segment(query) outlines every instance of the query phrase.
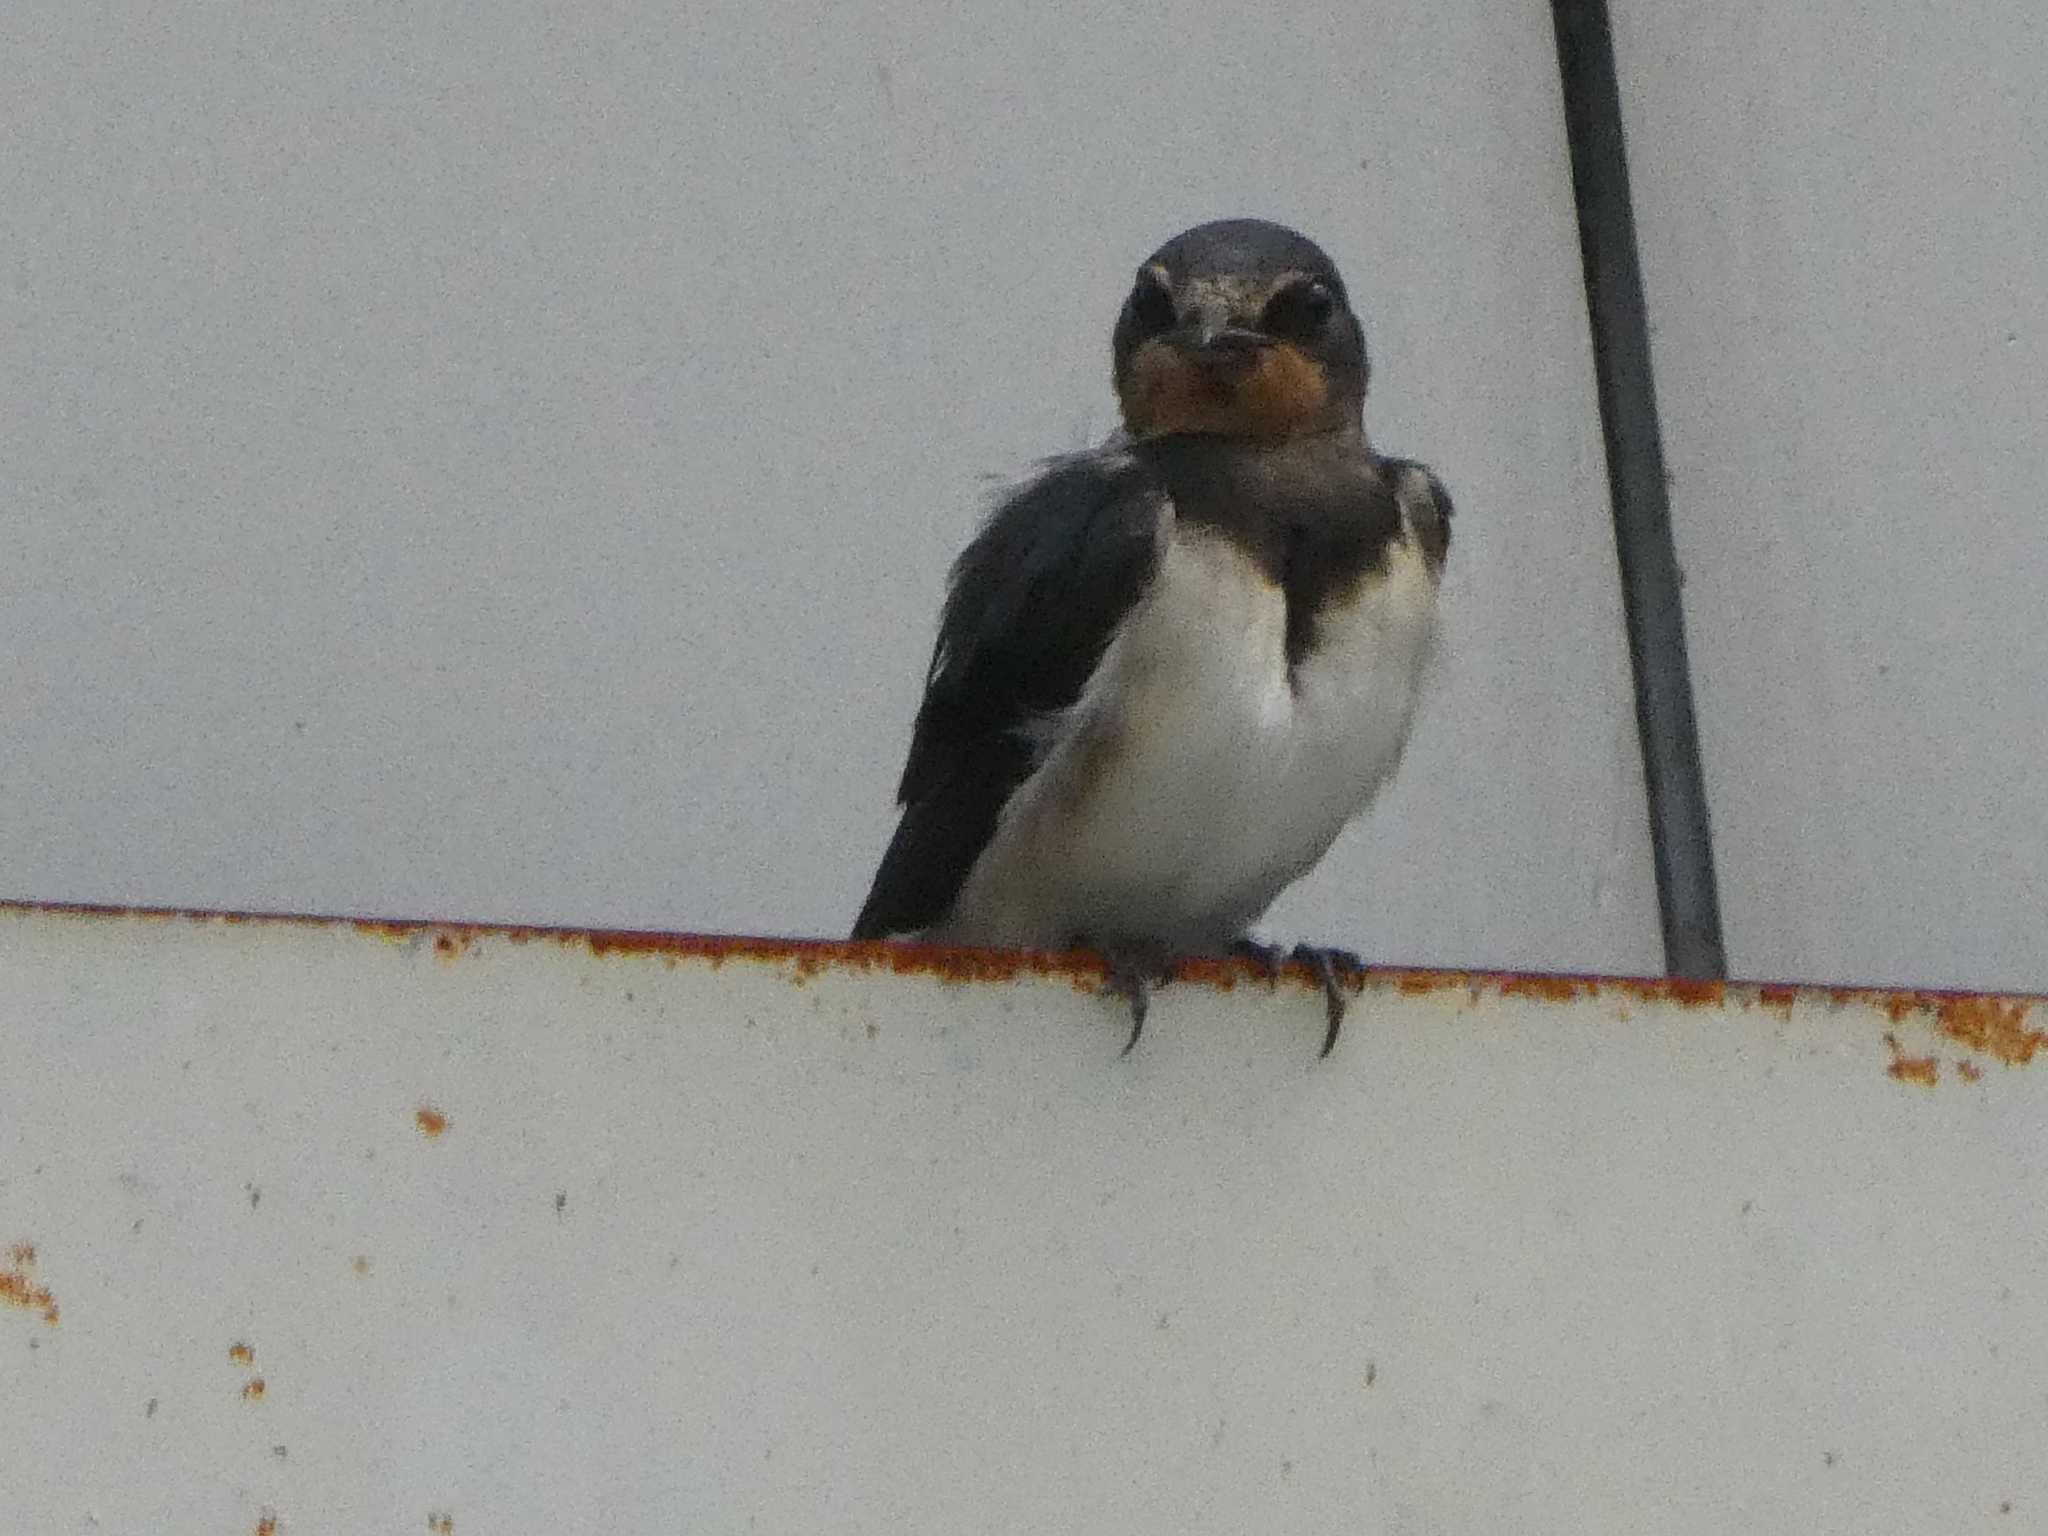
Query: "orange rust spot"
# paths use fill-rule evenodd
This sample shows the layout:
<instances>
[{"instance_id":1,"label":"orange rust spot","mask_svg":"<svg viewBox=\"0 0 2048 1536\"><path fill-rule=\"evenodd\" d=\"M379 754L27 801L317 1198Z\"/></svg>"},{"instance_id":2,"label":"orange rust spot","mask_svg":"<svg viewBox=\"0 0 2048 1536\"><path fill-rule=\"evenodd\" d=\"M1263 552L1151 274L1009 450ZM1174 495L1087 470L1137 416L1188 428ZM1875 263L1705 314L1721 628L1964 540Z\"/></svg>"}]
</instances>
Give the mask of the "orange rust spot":
<instances>
[{"instance_id":1,"label":"orange rust spot","mask_svg":"<svg viewBox=\"0 0 2048 1536\"><path fill-rule=\"evenodd\" d=\"M1499 992L1502 997L1527 997L1550 1002L1570 1002L1579 996L1582 984L1574 978L1544 974L1528 974L1508 977L1501 982Z\"/></svg>"},{"instance_id":2,"label":"orange rust spot","mask_svg":"<svg viewBox=\"0 0 2048 1536\"><path fill-rule=\"evenodd\" d=\"M1396 990L1405 995L1424 995L1446 990L1470 990L1478 984L1470 973L1454 971L1426 971L1404 970L1393 972L1379 972L1381 976L1390 978Z\"/></svg>"},{"instance_id":3,"label":"orange rust spot","mask_svg":"<svg viewBox=\"0 0 2048 1536\"><path fill-rule=\"evenodd\" d=\"M1938 1083L1938 1064L1933 1056L1906 1057L1897 1036L1888 1032L1883 1038L1893 1057L1887 1068L1888 1075L1899 1081L1908 1081L1931 1087Z\"/></svg>"},{"instance_id":4,"label":"orange rust spot","mask_svg":"<svg viewBox=\"0 0 2048 1536\"><path fill-rule=\"evenodd\" d=\"M2006 1001L1989 997L1948 997L1937 1006L1937 1024L1945 1034L1977 1052L1997 1058L2009 1066L2025 1066L2048 1041L2048 1032L2026 1027L2031 1005L2024 1001Z\"/></svg>"},{"instance_id":5,"label":"orange rust spot","mask_svg":"<svg viewBox=\"0 0 2048 1536\"><path fill-rule=\"evenodd\" d=\"M1758 987L1757 1000L1760 1005L1773 1008L1789 1009L1797 999L1798 989L1794 987L1781 985L1766 985Z\"/></svg>"},{"instance_id":6,"label":"orange rust spot","mask_svg":"<svg viewBox=\"0 0 2048 1536\"><path fill-rule=\"evenodd\" d=\"M10 1248L11 1267L0 1271L0 1302L37 1314L44 1323L53 1326L59 1322L59 1309L49 1288L36 1282L31 1274L36 1260L36 1249L32 1243L17 1243Z\"/></svg>"},{"instance_id":7,"label":"orange rust spot","mask_svg":"<svg viewBox=\"0 0 2048 1536\"><path fill-rule=\"evenodd\" d=\"M434 935L433 946L437 958L447 961L452 961L468 951L472 941L470 935L447 932L441 932Z\"/></svg>"},{"instance_id":8,"label":"orange rust spot","mask_svg":"<svg viewBox=\"0 0 2048 1536\"><path fill-rule=\"evenodd\" d=\"M1982 1069L1973 1061L1968 1059L1961 1059L1956 1064L1957 1072L1966 1080L1972 1082L1979 1082L1983 1075Z\"/></svg>"},{"instance_id":9,"label":"orange rust spot","mask_svg":"<svg viewBox=\"0 0 2048 1536\"><path fill-rule=\"evenodd\" d=\"M266 1390L266 1383L263 1377L257 1376L245 1383L241 1390L242 1397L246 1400L255 1401L260 1400L264 1397Z\"/></svg>"},{"instance_id":10,"label":"orange rust spot","mask_svg":"<svg viewBox=\"0 0 2048 1536\"><path fill-rule=\"evenodd\" d=\"M455 1527L452 1515L441 1513L430 1513L427 1518L427 1529L435 1536L453 1536Z\"/></svg>"},{"instance_id":11,"label":"orange rust spot","mask_svg":"<svg viewBox=\"0 0 2048 1536\"><path fill-rule=\"evenodd\" d=\"M255 1536L276 1536L279 1529L278 1517L271 1513L266 1512L259 1519L255 1528Z\"/></svg>"},{"instance_id":12,"label":"orange rust spot","mask_svg":"<svg viewBox=\"0 0 2048 1536\"><path fill-rule=\"evenodd\" d=\"M240 1365L248 1365L253 1363L253 1348L245 1343L238 1342L230 1347L228 1354L230 1360Z\"/></svg>"},{"instance_id":13,"label":"orange rust spot","mask_svg":"<svg viewBox=\"0 0 2048 1536\"><path fill-rule=\"evenodd\" d=\"M1704 981L1673 977L1582 977L1573 978L1583 990L1597 998L1615 999L1623 1004L1622 1018L1628 1018L1627 1003L1675 1003L1686 1007L1719 1006L1726 1002L1728 983L1717 980Z\"/></svg>"},{"instance_id":14,"label":"orange rust spot","mask_svg":"<svg viewBox=\"0 0 2048 1536\"><path fill-rule=\"evenodd\" d=\"M445 1133L449 1125L449 1120L443 1112L431 1106L423 1105L416 1110L415 1119L419 1130L430 1139L437 1138Z\"/></svg>"}]
</instances>

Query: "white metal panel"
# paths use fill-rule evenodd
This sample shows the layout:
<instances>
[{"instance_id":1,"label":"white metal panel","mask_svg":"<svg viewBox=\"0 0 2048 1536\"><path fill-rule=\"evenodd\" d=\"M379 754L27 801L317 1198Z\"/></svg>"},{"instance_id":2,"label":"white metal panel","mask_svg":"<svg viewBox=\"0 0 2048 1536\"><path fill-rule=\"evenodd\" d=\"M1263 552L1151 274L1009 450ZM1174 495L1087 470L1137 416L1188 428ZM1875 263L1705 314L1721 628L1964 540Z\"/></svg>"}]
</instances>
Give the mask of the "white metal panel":
<instances>
[{"instance_id":1,"label":"white metal panel","mask_svg":"<svg viewBox=\"0 0 2048 1536\"><path fill-rule=\"evenodd\" d=\"M1616 42L1657 370L1732 965L1738 972L1973 986L2048 988L2048 609L2043 487L2048 479L2048 28L2037 0L1973 0L1945 7L1829 2L1791 7L1751 4L1616 6Z\"/></svg>"},{"instance_id":2,"label":"white metal panel","mask_svg":"<svg viewBox=\"0 0 2048 1536\"><path fill-rule=\"evenodd\" d=\"M1291 219L1329 245L1359 293L1378 366L1372 418L1386 447L1435 461L1459 502L1444 680L1386 808L1278 918L1278 925L1402 959L1620 969L1655 967L1656 930L1552 44L1542 10L1470 0L1248 8L1207 1L1101 9L855 3L421 7L377 0L299 9L120 3L12 5L0 51L0 198L10 212L0 283L1 644L10 712L0 739L0 895L843 933L881 851L945 571L998 478L1111 426L1107 334L1136 263L1182 225L1236 211Z\"/></svg>"},{"instance_id":3,"label":"white metal panel","mask_svg":"<svg viewBox=\"0 0 2048 1536\"><path fill-rule=\"evenodd\" d=\"M1369 983L1335 1056L1319 1065L1320 1004L1304 987L1174 985L1128 1060L1116 1010L1054 967L964 984L937 958L782 946L0 910L0 1265L0 1478L9 1529L316 1533L605 1531L1643 1533L1873 1536L2035 1530L2047 1516L2048 1115L2041 1002L1389 973Z\"/></svg>"}]
</instances>

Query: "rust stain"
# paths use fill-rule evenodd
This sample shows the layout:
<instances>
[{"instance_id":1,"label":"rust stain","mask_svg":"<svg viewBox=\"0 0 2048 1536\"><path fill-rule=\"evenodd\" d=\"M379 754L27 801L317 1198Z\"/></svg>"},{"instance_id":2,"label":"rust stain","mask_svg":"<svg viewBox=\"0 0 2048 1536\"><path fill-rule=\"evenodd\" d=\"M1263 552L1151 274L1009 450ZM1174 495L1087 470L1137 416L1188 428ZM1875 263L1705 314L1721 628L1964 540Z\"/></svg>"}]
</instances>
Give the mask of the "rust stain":
<instances>
[{"instance_id":1,"label":"rust stain","mask_svg":"<svg viewBox=\"0 0 2048 1536\"><path fill-rule=\"evenodd\" d=\"M415 1121L421 1133L430 1139L440 1138L449 1127L449 1120L443 1112L430 1105L423 1105L415 1111Z\"/></svg>"},{"instance_id":2,"label":"rust stain","mask_svg":"<svg viewBox=\"0 0 2048 1536\"><path fill-rule=\"evenodd\" d=\"M245 1400L258 1401L264 1397L266 1390L266 1383L263 1377L259 1376L251 1379L245 1383L241 1390L241 1395Z\"/></svg>"},{"instance_id":3,"label":"rust stain","mask_svg":"<svg viewBox=\"0 0 2048 1536\"><path fill-rule=\"evenodd\" d=\"M51 1290L35 1280L36 1249L33 1243L18 1242L8 1250L10 1262L8 1267L0 1270L0 1302L34 1313L47 1325L55 1326L59 1321L59 1309Z\"/></svg>"},{"instance_id":4,"label":"rust stain","mask_svg":"<svg viewBox=\"0 0 2048 1536\"><path fill-rule=\"evenodd\" d=\"M1572 977L1541 974L1526 974L1505 978L1498 987L1502 997L1522 997L1553 1002L1570 1002L1578 997L1584 984Z\"/></svg>"},{"instance_id":5,"label":"rust stain","mask_svg":"<svg viewBox=\"0 0 2048 1536\"><path fill-rule=\"evenodd\" d=\"M2048 1032L2027 1027L2031 1007L2026 1001L2006 1001L1991 997L1950 996L1942 1000L1935 1009L1937 1024L1944 1034L1981 1054L1992 1056L2010 1066L2025 1066L2048 1041Z\"/></svg>"},{"instance_id":6,"label":"rust stain","mask_svg":"<svg viewBox=\"0 0 2048 1536\"><path fill-rule=\"evenodd\" d=\"M228 1354L230 1360L241 1365L248 1365L253 1363L254 1356L253 1349L249 1344L238 1342L230 1347Z\"/></svg>"},{"instance_id":7,"label":"rust stain","mask_svg":"<svg viewBox=\"0 0 2048 1536\"><path fill-rule=\"evenodd\" d=\"M1893 1058L1887 1067L1888 1075L1899 1081L1917 1083L1930 1088L1938 1083L1938 1063L1933 1056L1906 1056L1896 1035L1888 1031L1883 1038Z\"/></svg>"},{"instance_id":8,"label":"rust stain","mask_svg":"<svg viewBox=\"0 0 2048 1536\"><path fill-rule=\"evenodd\" d=\"M357 1255L352 1259L351 1268L358 1277L366 1276L370 1273L371 1263L367 1255Z\"/></svg>"},{"instance_id":9,"label":"rust stain","mask_svg":"<svg viewBox=\"0 0 2048 1536\"><path fill-rule=\"evenodd\" d=\"M1407 971L1393 976L1392 982L1396 990L1405 995L1429 994L1457 982L1441 973Z\"/></svg>"},{"instance_id":10,"label":"rust stain","mask_svg":"<svg viewBox=\"0 0 2048 1536\"><path fill-rule=\"evenodd\" d=\"M435 1536L453 1536L455 1527L452 1515L444 1513L430 1513L427 1517L427 1530Z\"/></svg>"},{"instance_id":11,"label":"rust stain","mask_svg":"<svg viewBox=\"0 0 2048 1536\"><path fill-rule=\"evenodd\" d=\"M1686 1007L1722 1006L1727 998L1727 983L1715 980L1706 981L1667 977L1663 978L1617 978L1601 983L1601 991L1612 990L1645 1003L1673 1002Z\"/></svg>"},{"instance_id":12,"label":"rust stain","mask_svg":"<svg viewBox=\"0 0 2048 1536\"><path fill-rule=\"evenodd\" d=\"M454 964L486 939L580 948L595 956L659 956L669 967L688 962L718 968L730 961L778 966L801 982L827 972L926 976L950 983L1006 982L1022 979L1064 979L1083 992L1099 987L1101 962L1087 953L994 950L894 942L817 940L669 933L650 930L592 930L425 920L0 901L0 911L38 915L347 928L389 943L425 947L438 959ZM1729 984L1668 978L1607 978L1573 975L1526 975L1374 966L1366 986L1410 996L1460 990L1475 1001L1490 993L1564 1004L1589 998L1621 1003L1624 1018L1633 1003L1672 1003L1688 1007L1723 1007L1732 1000L1788 1011L1801 997L1881 1011L1893 1023L1925 1010L1952 1039L2017 1066L2048 1044L2048 1033L2025 1026L2032 999L2004 999L1888 988ZM1269 978L1245 961L1189 959L1175 970L1179 978L1222 988ZM1282 972L1289 983L1313 990L1317 983L1304 967L1291 964Z\"/></svg>"},{"instance_id":13,"label":"rust stain","mask_svg":"<svg viewBox=\"0 0 2048 1536\"><path fill-rule=\"evenodd\" d=\"M259 1518L255 1528L255 1536L276 1536L280 1528L278 1517L273 1513L265 1512Z\"/></svg>"},{"instance_id":14,"label":"rust stain","mask_svg":"<svg viewBox=\"0 0 2048 1536\"><path fill-rule=\"evenodd\" d=\"M1966 1080L1973 1083L1981 1080L1983 1075L1982 1069L1972 1060L1965 1058L1956 1063L1957 1072Z\"/></svg>"}]
</instances>

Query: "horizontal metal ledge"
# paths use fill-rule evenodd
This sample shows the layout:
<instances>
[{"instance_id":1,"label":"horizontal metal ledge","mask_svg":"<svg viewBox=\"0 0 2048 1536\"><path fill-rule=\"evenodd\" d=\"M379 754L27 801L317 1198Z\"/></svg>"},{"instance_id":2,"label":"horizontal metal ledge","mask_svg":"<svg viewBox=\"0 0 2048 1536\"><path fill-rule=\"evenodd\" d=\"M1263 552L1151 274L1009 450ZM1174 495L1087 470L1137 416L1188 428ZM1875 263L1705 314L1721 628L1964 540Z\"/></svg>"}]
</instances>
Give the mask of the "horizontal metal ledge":
<instances>
[{"instance_id":1,"label":"horizontal metal ledge","mask_svg":"<svg viewBox=\"0 0 2048 1536\"><path fill-rule=\"evenodd\" d=\"M0 915L118 922L148 920L228 927L278 926L352 932L380 940L428 947L441 960L456 959L484 943L554 945L600 957L635 955L714 969L733 961L768 967L800 981L827 972L845 976L879 973L959 984L1058 979L1092 992L1104 976L1102 962L1088 951L1048 952L887 942L867 942L339 915L0 901ZM1370 965L1361 997L1462 994L1475 1005L1488 997L1616 1008L1668 1003L1690 1010L1786 1010L1799 1003L1849 1013L1886 1029L1917 1020L1962 1054L1956 1060L1967 1074L1973 1054L2013 1066L2028 1065L2048 1041L2033 1019L2048 1019L2048 999L2027 995L1811 982L1698 980L1550 972L1499 972ZM1276 980L1247 960L1191 958L1176 963L1173 980L1230 992L1241 986L1270 989ZM1307 966L1295 960L1281 968L1277 981L1296 991L1319 992L1321 983Z\"/></svg>"},{"instance_id":2,"label":"horizontal metal ledge","mask_svg":"<svg viewBox=\"0 0 2048 1536\"><path fill-rule=\"evenodd\" d=\"M1857 1533L2030 1529L2048 1507L2048 1468L2032 1453L2048 1399L2048 1094L2036 997L1392 970L1371 972L1334 1057L1317 1062L1322 1007L1305 974L1273 989L1240 967L1195 965L1161 994L1137 1052L1085 957L469 925L16 907L0 909L0 1467L10 1528L308 1532L386 1530L1264 1531L1399 1530Z\"/></svg>"}]
</instances>

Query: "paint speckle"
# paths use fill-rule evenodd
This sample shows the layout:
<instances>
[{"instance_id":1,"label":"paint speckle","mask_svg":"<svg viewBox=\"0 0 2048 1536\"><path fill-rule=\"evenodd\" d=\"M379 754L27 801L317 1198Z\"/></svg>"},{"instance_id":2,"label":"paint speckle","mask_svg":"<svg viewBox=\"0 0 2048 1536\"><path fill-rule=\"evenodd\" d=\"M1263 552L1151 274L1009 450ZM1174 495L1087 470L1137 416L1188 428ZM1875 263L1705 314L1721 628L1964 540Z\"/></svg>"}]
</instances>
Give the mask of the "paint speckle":
<instances>
[{"instance_id":1,"label":"paint speckle","mask_svg":"<svg viewBox=\"0 0 2048 1536\"><path fill-rule=\"evenodd\" d=\"M159 1406L159 1401L155 1396L146 1400L145 1409L145 1419L154 1418Z\"/></svg>"},{"instance_id":2,"label":"paint speckle","mask_svg":"<svg viewBox=\"0 0 2048 1536\"><path fill-rule=\"evenodd\" d=\"M358 1277L367 1277L371 1270L371 1262L367 1255L356 1255L351 1262L351 1268Z\"/></svg>"},{"instance_id":3,"label":"paint speckle","mask_svg":"<svg viewBox=\"0 0 2048 1536\"><path fill-rule=\"evenodd\" d=\"M562 1217L565 1211L567 1198L566 1191L558 1191L554 1197L553 1206L558 1219Z\"/></svg>"},{"instance_id":4,"label":"paint speckle","mask_svg":"<svg viewBox=\"0 0 2048 1536\"><path fill-rule=\"evenodd\" d=\"M1375 1386L1377 1378L1377 1369L1376 1362L1368 1361L1364 1373L1364 1385L1368 1388Z\"/></svg>"},{"instance_id":5,"label":"paint speckle","mask_svg":"<svg viewBox=\"0 0 2048 1536\"><path fill-rule=\"evenodd\" d=\"M421 1133L430 1139L440 1138L449 1128L449 1120L443 1112L431 1105L423 1105L416 1110L415 1119L417 1126Z\"/></svg>"}]
</instances>

